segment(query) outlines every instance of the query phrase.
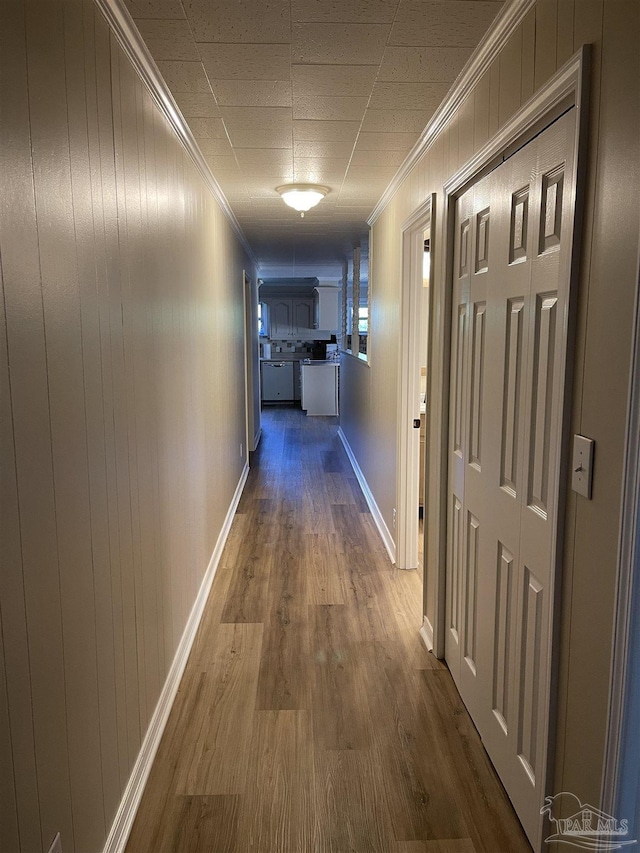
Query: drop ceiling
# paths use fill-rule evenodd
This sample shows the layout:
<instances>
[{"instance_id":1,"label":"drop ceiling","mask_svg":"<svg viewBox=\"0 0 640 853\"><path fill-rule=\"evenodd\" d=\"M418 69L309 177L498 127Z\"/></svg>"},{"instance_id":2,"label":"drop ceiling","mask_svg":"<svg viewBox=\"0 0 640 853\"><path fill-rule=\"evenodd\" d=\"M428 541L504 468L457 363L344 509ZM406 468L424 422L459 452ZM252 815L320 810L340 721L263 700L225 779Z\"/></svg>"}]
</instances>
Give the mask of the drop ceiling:
<instances>
[{"instance_id":1,"label":"drop ceiling","mask_svg":"<svg viewBox=\"0 0 640 853\"><path fill-rule=\"evenodd\" d=\"M503 5L489 0L126 0L130 13L259 261L261 276L300 276L339 277L344 258L367 231L366 219ZM280 200L275 187L292 181L324 184L331 189L326 198L303 218Z\"/></svg>"}]
</instances>

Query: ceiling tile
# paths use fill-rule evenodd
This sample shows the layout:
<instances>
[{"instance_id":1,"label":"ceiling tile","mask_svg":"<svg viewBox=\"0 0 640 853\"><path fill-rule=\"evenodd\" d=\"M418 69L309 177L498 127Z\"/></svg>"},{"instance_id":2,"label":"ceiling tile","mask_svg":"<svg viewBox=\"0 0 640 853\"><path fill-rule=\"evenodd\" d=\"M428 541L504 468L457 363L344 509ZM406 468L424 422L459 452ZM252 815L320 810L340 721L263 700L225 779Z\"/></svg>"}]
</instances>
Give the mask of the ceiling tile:
<instances>
[{"instance_id":1,"label":"ceiling tile","mask_svg":"<svg viewBox=\"0 0 640 853\"><path fill-rule=\"evenodd\" d=\"M237 178L241 178L241 173L236 160L235 156L225 155L207 155L205 159L210 167L215 177L219 180L221 175L229 177L235 176Z\"/></svg>"},{"instance_id":2,"label":"ceiling tile","mask_svg":"<svg viewBox=\"0 0 640 853\"><path fill-rule=\"evenodd\" d=\"M245 176L271 175L286 171L293 172L293 154L292 149L238 149L237 157L240 168Z\"/></svg>"},{"instance_id":3,"label":"ceiling tile","mask_svg":"<svg viewBox=\"0 0 640 853\"><path fill-rule=\"evenodd\" d=\"M226 138L225 128L221 118L198 118L194 117L189 120L189 126L193 134L196 138L217 139Z\"/></svg>"},{"instance_id":4,"label":"ceiling tile","mask_svg":"<svg viewBox=\"0 0 640 853\"><path fill-rule=\"evenodd\" d=\"M181 19L186 17L180 0L125 0L128 9L134 20L145 19Z\"/></svg>"},{"instance_id":5,"label":"ceiling tile","mask_svg":"<svg viewBox=\"0 0 640 853\"><path fill-rule=\"evenodd\" d=\"M365 183L370 182L383 182L388 183L392 178L398 169L392 165L383 165L379 166L365 165L352 165L349 168L346 178L345 187L349 187L353 181Z\"/></svg>"},{"instance_id":6,"label":"ceiling tile","mask_svg":"<svg viewBox=\"0 0 640 853\"><path fill-rule=\"evenodd\" d=\"M345 142L335 142L317 140L313 141L295 141L293 148L295 158L340 158L348 160L353 149L353 143Z\"/></svg>"},{"instance_id":7,"label":"ceiling tile","mask_svg":"<svg viewBox=\"0 0 640 853\"><path fill-rule=\"evenodd\" d=\"M206 160L209 155L215 156L230 155L234 153L228 138L226 136L223 138L201 138L197 140L198 146L205 157Z\"/></svg>"},{"instance_id":8,"label":"ceiling tile","mask_svg":"<svg viewBox=\"0 0 640 853\"><path fill-rule=\"evenodd\" d=\"M293 135L294 141L314 141L347 142L354 143L360 127L360 122L348 121L338 122L311 120L294 120L293 125Z\"/></svg>"},{"instance_id":9,"label":"ceiling tile","mask_svg":"<svg viewBox=\"0 0 640 853\"><path fill-rule=\"evenodd\" d=\"M252 198L265 198L279 201L284 205L275 189L277 185L288 182L287 179L282 180L274 179L273 181L253 179L249 178L246 183L249 193Z\"/></svg>"},{"instance_id":10,"label":"ceiling tile","mask_svg":"<svg viewBox=\"0 0 640 853\"><path fill-rule=\"evenodd\" d=\"M204 67L209 79L223 80L227 79L244 80L290 80L290 44L235 44L199 43L198 46Z\"/></svg>"},{"instance_id":11,"label":"ceiling tile","mask_svg":"<svg viewBox=\"0 0 640 853\"><path fill-rule=\"evenodd\" d=\"M327 185L334 189L342 183L349 163L348 159L339 159L301 158L295 157L294 162L294 179L301 182L316 183Z\"/></svg>"},{"instance_id":12,"label":"ceiling tile","mask_svg":"<svg viewBox=\"0 0 640 853\"><path fill-rule=\"evenodd\" d=\"M247 170L257 166L262 171L266 167L275 167L290 166L293 162L293 153L291 148L287 149L242 149L238 151L237 156L240 167Z\"/></svg>"},{"instance_id":13,"label":"ceiling tile","mask_svg":"<svg viewBox=\"0 0 640 853\"><path fill-rule=\"evenodd\" d=\"M369 105L369 109L401 109L434 111L445 97L450 87L449 83L421 83L387 82L376 81L373 88Z\"/></svg>"},{"instance_id":14,"label":"ceiling tile","mask_svg":"<svg viewBox=\"0 0 640 853\"><path fill-rule=\"evenodd\" d=\"M248 201L248 194L245 180L236 174L232 173L221 173L215 177L225 193L229 193L231 195L240 196L244 195Z\"/></svg>"},{"instance_id":15,"label":"ceiling tile","mask_svg":"<svg viewBox=\"0 0 640 853\"><path fill-rule=\"evenodd\" d=\"M362 131L401 132L406 132L418 134L422 132L432 114L426 111L400 110L377 110L367 109L362 126Z\"/></svg>"},{"instance_id":16,"label":"ceiling tile","mask_svg":"<svg viewBox=\"0 0 640 853\"><path fill-rule=\"evenodd\" d=\"M352 166L368 166L366 165L377 166L392 165L397 168L401 165L406 156L405 150L364 150L355 148L351 162Z\"/></svg>"},{"instance_id":17,"label":"ceiling tile","mask_svg":"<svg viewBox=\"0 0 640 853\"><path fill-rule=\"evenodd\" d=\"M288 43L290 36L290 0L214 0L184 0L184 6L197 42L215 42L252 44L265 43Z\"/></svg>"},{"instance_id":18,"label":"ceiling tile","mask_svg":"<svg viewBox=\"0 0 640 853\"><path fill-rule=\"evenodd\" d=\"M237 106L252 107L269 106L292 107L292 87L290 81L229 80L212 80L211 85L217 101L220 106Z\"/></svg>"},{"instance_id":19,"label":"ceiling tile","mask_svg":"<svg viewBox=\"0 0 640 853\"><path fill-rule=\"evenodd\" d=\"M293 166L275 169L270 173L255 175L244 175L244 179L249 193L251 197L265 197L270 198L274 196L277 187L283 185L292 183L294 180Z\"/></svg>"},{"instance_id":20,"label":"ceiling tile","mask_svg":"<svg viewBox=\"0 0 640 853\"><path fill-rule=\"evenodd\" d=\"M472 48L449 48L439 47L433 48L411 47L387 47L377 80L386 81L425 82L453 82L464 65L471 55Z\"/></svg>"},{"instance_id":21,"label":"ceiling tile","mask_svg":"<svg viewBox=\"0 0 640 853\"><path fill-rule=\"evenodd\" d=\"M368 23L389 23L393 21L399 0L291 0L292 21L297 22L345 22Z\"/></svg>"},{"instance_id":22,"label":"ceiling tile","mask_svg":"<svg viewBox=\"0 0 640 853\"><path fill-rule=\"evenodd\" d=\"M137 21L137 26L155 61L166 60L198 61L200 58L187 20L145 20Z\"/></svg>"},{"instance_id":23,"label":"ceiling tile","mask_svg":"<svg viewBox=\"0 0 640 853\"><path fill-rule=\"evenodd\" d=\"M284 107L258 107L254 108L242 107L222 107L221 112L225 121L229 126L233 125L244 126L255 126L258 128L276 128L280 126L284 123L291 123L291 109ZM257 145L253 147L261 147Z\"/></svg>"},{"instance_id":24,"label":"ceiling tile","mask_svg":"<svg viewBox=\"0 0 640 853\"><path fill-rule=\"evenodd\" d=\"M447 0L436 2L424 2L424 0L402 0L390 35L389 44L395 45L475 47L478 43L502 7L502 2L483 2L483 0Z\"/></svg>"},{"instance_id":25,"label":"ceiling tile","mask_svg":"<svg viewBox=\"0 0 640 853\"><path fill-rule=\"evenodd\" d=\"M310 24L292 24L292 42L291 49L292 63L303 63L365 65L378 65L383 54L390 28L388 24L354 24L310 23Z\"/></svg>"},{"instance_id":26,"label":"ceiling tile","mask_svg":"<svg viewBox=\"0 0 640 853\"><path fill-rule=\"evenodd\" d=\"M291 66L291 77L293 85L293 90L296 95L331 96L360 96L369 97L377 72L376 66L370 65L359 66L355 65L295 65Z\"/></svg>"},{"instance_id":27,"label":"ceiling tile","mask_svg":"<svg viewBox=\"0 0 640 853\"><path fill-rule=\"evenodd\" d=\"M356 150L397 150L407 152L413 145L417 139L417 135L413 133L375 132L362 132L358 137L356 145Z\"/></svg>"},{"instance_id":28,"label":"ceiling tile","mask_svg":"<svg viewBox=\"0 0 640 853\"><path fill-rule=\"evenodd\" d=\"M239 148L292 148L292 126L290 109L273 107L265 108L224 107L221 111L233 146Z\"/></svg>"},{"instance_id":29,"label":"ceiling tile","mask_svg":"<svg viewBox=\"0 0 640 853\"><path fill-rule=\"evenodd\" d=\"M197 117L219 117L220 112L212 94L196 93L179 93L175 95L176 102L182 113L186 118Z\"/></svg>"},{"instance_id":30,"label":"ceiling tile","mask_svg":"<svg viewBox=\"0 0 640 853\"><path fill-rule=\"evenodd\" d=\"M158 60L157 64L164 79L174 95L181 93L211 93L211 89L201 62L167 61Z\"/></svg>"},{"instance_id":31,"label":"ceiling tile","mask_svg":"<svg viewBox=\"0 0 640 853\"><path fill-rule=\"evenodd\" d=\"M360 174L347 179L342 188L340 195L339 204L344 202L344 197L361 198L370 198L379 194L379 188L383 189L386 184L385 176L381 175L360 173Z\"/></svg>"},{"instance_id":32,"label":"ceiling tile","mask_svg":"<svg viewBox=\"0 0 640 853\"><path fill-rule=\"evenodd\" d=\"M362 120L368 101L368 97L338 97L303 95L294 95L293 102L293 119L310 119L336 121Z\"/></svg>"},{"instance_id":33,"label":"ceiling tile","mask_svg":"<svg viewBox=\"0 0 640 853\"><path fill-rule=\"evenodd\" d=\"M239 149L265 148L276 149L280 149L291 148L292 142L290 124L276 128L258 129L255 126L242 128L234 126L233 130L229 131L234 148Z\"/></svg>"}]
</instances>

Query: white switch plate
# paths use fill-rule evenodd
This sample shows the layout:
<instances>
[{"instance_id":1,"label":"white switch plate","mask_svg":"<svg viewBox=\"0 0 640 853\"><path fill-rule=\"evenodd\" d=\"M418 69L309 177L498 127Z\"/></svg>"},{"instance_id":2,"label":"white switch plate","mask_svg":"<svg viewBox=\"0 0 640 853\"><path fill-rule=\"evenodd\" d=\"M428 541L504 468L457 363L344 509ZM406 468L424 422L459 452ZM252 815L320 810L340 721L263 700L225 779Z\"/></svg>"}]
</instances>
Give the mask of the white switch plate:
<instances>
[{"instance_id":1,"label":"white switch plate","mask_svg":"<svg viewBox=\"0 0 640 853\"><path fill-rule=\"evenodd\" d=\"M572 487L574 491L588 499L591 499L592 485L593 462L594 444L593 440L577 434L574 436L572 460Z\"/></svg>"},{"instance_id":2,"label":"white switch plate","mask_svg":"<svg viewBox=\"0 0 640 853\"><path fill-rule=\"evenodd\" d=\"M63 853L62 848L60 833L57 833L55 838L50 848L49 849L48 853Z\"/></svg>"}]
</instances>

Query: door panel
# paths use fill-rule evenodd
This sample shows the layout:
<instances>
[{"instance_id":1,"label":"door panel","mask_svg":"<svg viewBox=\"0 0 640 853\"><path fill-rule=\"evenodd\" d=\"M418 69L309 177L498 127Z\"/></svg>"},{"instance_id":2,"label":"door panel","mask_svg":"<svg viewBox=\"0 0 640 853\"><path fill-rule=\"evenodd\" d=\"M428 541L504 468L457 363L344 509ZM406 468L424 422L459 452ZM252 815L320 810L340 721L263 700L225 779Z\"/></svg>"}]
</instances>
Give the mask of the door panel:
<instances>
[{"instance_id":1,"label":"door panel","mask_svg":"<svg viewBox=\"0 0 640 853\"><path fill-rule=\"evenodd\" d=\"M456 203L450 401L446 659L451 672L534 847L538 844L541 825L539 810L545 794L551 666L551 627L554 601L560 460L569 302L570 232L573 167L574 114L572 110L459 197Z\"/></svg>"}]
</instances>

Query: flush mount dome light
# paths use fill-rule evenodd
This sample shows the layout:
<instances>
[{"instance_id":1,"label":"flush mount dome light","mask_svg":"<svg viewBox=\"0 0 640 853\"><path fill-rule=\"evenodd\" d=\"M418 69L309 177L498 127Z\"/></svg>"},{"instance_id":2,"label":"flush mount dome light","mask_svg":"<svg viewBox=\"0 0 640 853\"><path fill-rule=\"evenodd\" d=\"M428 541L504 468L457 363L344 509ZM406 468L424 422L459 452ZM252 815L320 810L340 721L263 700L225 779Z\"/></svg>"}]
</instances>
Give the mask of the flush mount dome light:
<instances>
[{"instance_id":1,"label":"flush mount dome light","mask_svg":"<svg viewBox=\"0 0 640 853\"><path fill-rule=\"evenodd\" d=\"M286 204L301 213L301 217L304 217L304 213L319 203L329 191L327 187L311 184L290 184L277 187L276 190L279 193Z\"/></svg>"}]
</instances>

